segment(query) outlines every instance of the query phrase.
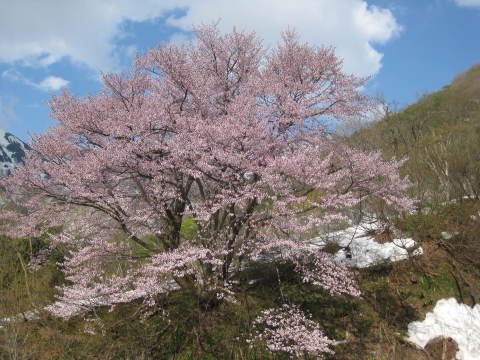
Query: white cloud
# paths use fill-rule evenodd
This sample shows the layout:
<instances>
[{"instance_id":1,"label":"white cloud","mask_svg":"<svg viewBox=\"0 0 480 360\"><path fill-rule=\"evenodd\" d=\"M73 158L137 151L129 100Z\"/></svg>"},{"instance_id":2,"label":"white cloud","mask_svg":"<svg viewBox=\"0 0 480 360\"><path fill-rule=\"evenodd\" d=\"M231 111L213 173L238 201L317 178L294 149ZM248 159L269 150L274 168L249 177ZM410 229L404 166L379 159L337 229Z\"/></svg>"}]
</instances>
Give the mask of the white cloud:
<instances>
[{"instance_id":1,"label":"white cloud","mask_svg":"<svg viewBox=\"0 0 480 360\"><path fill-rule=\"evenodd\" d=\"M31 87L44 91L56 91L68 85L69 81L57 76L49 76L45 78L39 83L37 83L29 79L13 68L5 71L0 76L11 81L19 82Z\"/></svg>"},{"instance_id":2,"label":"white cloud","mask_svg":"<svg viewBox=\"0 0 480 360\"><path fill-rule=\"evenodd\" d=\"M7 62L21 61L28 65L34 65L43 66L48 65L66 56L75 62L85 64L97 71L108 71L115 68L117 62L111 57L114 50L114 39L122 34L120 24L125 20L142 21L158 17L166 10L174 7L176 1L164 0L145 0L140 3L134 0L85 0L81 1L35 0L18 0L14 1L2 1L0 7L0 31L3 35L0 40L0 61Z\"/></svg>"},{"instance_id":3,"label":"white cloud","mask_svg":"<svg viewBox=\"0 0 480 360\"><path fill-rule=\"evenodd\" d=\"M170 37L169 42L179 45L180 45L187 42L188 41L193 39L193 35L191 36L181 32L176 32Z\"/></svg>"},{"instance_id":4,"label":"white cloud","mask_svg":"<svg viewBox=\"0 0 480 360\"><path fill-rule=\"evenodd\" d=\"M314 44L334 45L339 55L344 58L346 71L362 75L373 74L380 70L382 55L373 45L388 42L401 30L390 10L368 5L366 0L281 0L252 0L236 1L214 0L147 0L140 2L133 0L95 0L73 1L44 0L40 2L35 0L4 1L0 6L0 33L9 35L0 37L0 62L21 62L28 65L47 66L65 57L94 69L104 71L114 70L119 62L115 58L115 40L124 35L120 26L125 20L136 21L153 20L176 8L186 8L186 16L178 18L171 16L168 20L169 24L179 27L182 31L189 31L194 24L209 23L220 18L221 31L230 31L234 25L240 29L253 30L268 44L274 44L279 38L279 34L289 26L296 29L302 39ZM182 35L174 35L174 41L183 41Z\"/></svg>"},{"instance_id":5,"label":"white cloud","mask_svg":"<svg viewBox=\"0 0 480 360\"><path fill-rule=\"evenodd\" d=\"M455 3L460 6L465 7L480 7L480 0L454 0Z\"/></svg>"},{"instance_id":6,"label":"white cloud","mask_svg":"<svg viewBox=\"0 0 480 360\"><path fill-rule=\"evenodd\" d=\"M296 29L302 40L315 44L332 45L336 47L338 55L345 59L344 64L347 71L362 75L374 74L380 69L382 54L374 49L373 45L385 43L401 31L401 28L390 11L373 6L369 7L366 1L360 0L344 0L340 1L322 0L285 0L281 1L273 0L247 0L231 2L219 0L209 0L195 1L191 0L187 16L179 18L170 18L168 22L187 31L193 24L208 23L217 19L221 18L220 27L222 31L230 31L234 25L240 29L255 30L260 37L264 39L266 44L274 44L280 37L280 33L290 26Z\"/></svg>"},{"instance_id":7,"label":"white cloud","mask_svg":"<svg viewBox=\"0 0 480 360\"><path fill-rule=\"evenodd\" d=\"M49 76L39 83L38 86L42 89L46 91L56 91L62 88L67 86L70 82L62 78L54 76Z\"/></svg>"},{"instance_id":8,"label":"white cloud","mask_svg":"<svg viewBox=\"0 0 480 360\"><path fill-rule=\"evenodd\" d=\"M1 75L2 78L12 81L22 83L29 86L34 87L38 87L38 84L30 80L14 69L9 69L4 71Z\"/></svg>"}]
</instances>

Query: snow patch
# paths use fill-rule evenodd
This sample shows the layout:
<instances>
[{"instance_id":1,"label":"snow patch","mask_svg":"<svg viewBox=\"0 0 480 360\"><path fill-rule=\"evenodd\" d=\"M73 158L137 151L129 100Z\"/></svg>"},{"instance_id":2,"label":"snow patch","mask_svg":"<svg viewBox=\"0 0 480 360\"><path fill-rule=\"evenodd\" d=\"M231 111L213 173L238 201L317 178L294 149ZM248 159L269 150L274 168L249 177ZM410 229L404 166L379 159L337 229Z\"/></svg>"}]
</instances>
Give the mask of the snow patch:
<instances>
[{"instance_id":1,"label":"snow patch","mask_svg":"<svg viewBox=\"0 0 480 360\"><path fill-rule=\"evenodd\" d=\"M350 227L344 230L333 232L324 237L318 237L311 240L312 245L323 248L328 244L335 244L341 247L334 255L337 261L349 267L364 268L386 262L394 262L407 259L411 256L415 256L423 254L423 249L417 246L416 242L410 238L403 238L395 239L391 242L381 243L377 242L372 236L364 235L367 230L377 230L376 224L361 223Z\"/></svg>"},{"instance_id":2,"label":"snow patch","mask_svg":"<svg viewBox=\"0 0 480 360\"><path fill-rule=\"evenodd\" d=\"M424 321L419 321L413 322L408 325L408 332L409 336L408 340L424 348L429 341L439 336L450 337L457 343L459 349L456 355L456 359L461 360L476 360L480 359L480 304L475 305L473 308L467 305L458 303L455 298L443 299L438 301L433 311L428 313Z\"/></svg>"}]
</instances>

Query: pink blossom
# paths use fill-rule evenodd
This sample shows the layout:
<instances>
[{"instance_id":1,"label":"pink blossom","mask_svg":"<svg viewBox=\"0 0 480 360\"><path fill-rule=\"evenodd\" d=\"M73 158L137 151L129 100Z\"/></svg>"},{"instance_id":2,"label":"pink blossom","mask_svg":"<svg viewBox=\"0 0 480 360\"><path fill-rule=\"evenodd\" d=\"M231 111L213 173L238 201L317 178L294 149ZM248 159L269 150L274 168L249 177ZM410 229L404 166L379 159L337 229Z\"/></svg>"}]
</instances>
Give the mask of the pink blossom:
<instances>
[{"instance_id":1,"label":"pink blossom","mask_svg":"<svg viewBox=\"0 0 480 360\"><path fill-rule=\"evenodd\" d=\"M333 295L346 294L353 296L360 296L361 294L353 277L350 270L343 265L337 262L332 255L321 251L318 251L313 254L297 258L296 263L296 271L300 273L303 281L310 284L322 287L328 291Z\"/></svg>"},{"instance_id":2,"label":"pink blossom","mask_svg":"<svg viewBox=\"0 0 480 360\"><path fill-rule=\"evenodd\" d=\"M264 342L267 348L272 352L283 352L288 354L293 358L303 357L306 355L314 356L319 359L322 359L324 354L335 354L331 347L339 344L335 341L330 339L324 335L319 324L313 321L309 315L302 312L297 305L282 305L282 307L265 310L254 320L251 343L258 342Z\"/></svg>"}]
</instances>

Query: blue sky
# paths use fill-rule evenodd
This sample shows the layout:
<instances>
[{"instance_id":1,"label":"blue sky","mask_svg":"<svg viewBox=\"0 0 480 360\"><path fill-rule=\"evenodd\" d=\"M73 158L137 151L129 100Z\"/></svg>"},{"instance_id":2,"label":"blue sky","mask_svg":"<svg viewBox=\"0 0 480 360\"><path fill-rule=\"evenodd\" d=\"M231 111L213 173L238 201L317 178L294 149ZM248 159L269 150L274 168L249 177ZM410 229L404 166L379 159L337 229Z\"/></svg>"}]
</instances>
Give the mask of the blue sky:
<instances>
[{"instance_id":1,"label":"blue sky","mask_svg":"<svg viewBox=\"0 0 480 360\"><path fill-rule=\"evenodd\" d=\"M281 31L289 27L295 28L303 40L316 44L334 45L344 61L345 71L359 75L372 77L365 91L373 95L381 95L393 107L399 109L415 101L423 94L441 89L459 73L480 62L480 0L245 0L241 2L224 0L92 0L77 1L42 0L5 0L0 3L0 127L26 140L30 134L41 133L56 122L49 118L49 109L45 102L63 87L80 96L96 93L101 87L99 79L102 72L126 70L135 50L144 51L162 41L181 42L191 38L191 25L221 20L220 27L225 33L234 27L255 31L268 47L276 43Z\"/></svg>"}]
</instances>

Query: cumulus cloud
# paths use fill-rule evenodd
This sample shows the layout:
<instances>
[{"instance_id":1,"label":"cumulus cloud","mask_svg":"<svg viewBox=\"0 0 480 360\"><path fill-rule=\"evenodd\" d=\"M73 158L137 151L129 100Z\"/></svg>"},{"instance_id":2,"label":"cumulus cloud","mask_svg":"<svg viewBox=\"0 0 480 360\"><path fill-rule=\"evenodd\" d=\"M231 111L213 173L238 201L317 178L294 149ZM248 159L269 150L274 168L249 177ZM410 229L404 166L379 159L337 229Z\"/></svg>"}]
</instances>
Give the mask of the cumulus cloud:
<instances>
[{"instance_id":1,"label":"cumulus cloud","mask_svg":"<svg viewBox=\"0 0 480 360\"><path fill-rule=\"evenodd\" d=\"M334 45L339 55L344 58L346 70L361 75L375 74L380 68L382 55L374 44L382 44L393 38L401 29L390 10L368 5L367 0L344 0L340 1L322 0L246 0L237 2L220 0L147 0L140 2L133 0L86 0L82 1L32 0L4 1L0 7L0 32L9 35L0 38L0 62L21 62L26 65L47 66L66 56L73 62L80 63L98 71L113 71L119 62L115 57L115 40L123 36L121 24L126 20L139 22L156 19L175 9L184 9L186 13L183 17L168 16L167 23L182 30L172 39L177 42L183 40L182 33L191 30L192 25L212 22L221 18L220 27L222 31L229 31L235 26L240 29L253 30L268 44L274 44L279 38L280 32L290 27L296 29L302 39L314 44Z\"/></svg>"},{"instance_id":2,"label":"cumulus cloud","mask_svg":"<svg viewBox=\"0 0 480 360\"><path fill-rule=\"evenodd\" d=\"M465 7L480 7L480 0L454 0L455 3L460 6Z\"/></svg>"},{"instance_id":3,"label":"cumulus cloud","mask_svg":"<svg viewBox=\"0 0 480 360\"><path fill-rule=\"evenodd\" d=\"M223 31L229 31L234 25L240 29L255 30L262 39L268 44L272 44L279 40L281 32L288 27L294 28L299 34L301 39L313 44L322 44L336 46L337 54L345 60L344 64L347 71L361 75L373 74L380 70L382 54L373 48L374 43L383 44L399 33L401 29L390 10L368 5L366 1L356 0L333 1L327 0L306 0L284 1L280 2L275 0L246 0L239 2L227 2L220 0L204 0L200 2L192 1L186 16L178 18L171 17L168 21L170 25L175 25L187 31L192 24L212 21L216 18L221 18L220 26Z\"/></svg>"},{"instance_id":4,"label":"cumulus cloud","mask_svg":"<svg viewBox=\"0 0 480 360\"><path fill-rule=\"evenodd\" d=\"M45 78L39 83L33 81L29 79L16 70L14 69L9 69L2 73L1 77L8 80L22 83L42 91L56 91L68 85L69 81L57 76L49 76Z\"/></svg>"},{"instance_id":5,"label":"cumulus cloud","mask_svg":"<svg viewBox=\"0 0 480 360\"><path fill-rule=\"evenodd\" d=\"M70 82L62 78L54 76L50 76L48 77L47 77L38 84L39 88L40 88L46 91L56 91L67 86Z\"/></svg>"},{"instance_id":6,"label":"cumulus cloud","mask_svg":"<svg viewBox=\"0 0 480 360\"><path fill-rule=\"evenodd\" d=\"M125 20L144 21L158 17L165 11L175 6L175 1L163 0L145 0L140 3L134 0L85 0L81 1L35 0L18 0L14 1L3 1L0 7L0 33L9 35L0 37L0 61L9 62L20 61L27 65L45 66L53 63L64 57L68 57L74 62L82 63L98 71L106 71L114 69L116 64L113 54L115 38L122 35L120 24Z\"/></svg>"}]
</instances>

